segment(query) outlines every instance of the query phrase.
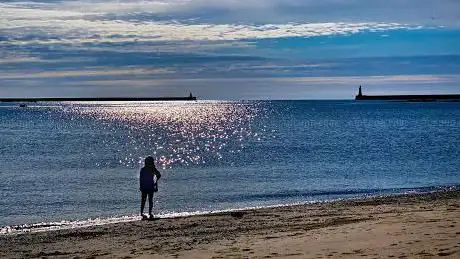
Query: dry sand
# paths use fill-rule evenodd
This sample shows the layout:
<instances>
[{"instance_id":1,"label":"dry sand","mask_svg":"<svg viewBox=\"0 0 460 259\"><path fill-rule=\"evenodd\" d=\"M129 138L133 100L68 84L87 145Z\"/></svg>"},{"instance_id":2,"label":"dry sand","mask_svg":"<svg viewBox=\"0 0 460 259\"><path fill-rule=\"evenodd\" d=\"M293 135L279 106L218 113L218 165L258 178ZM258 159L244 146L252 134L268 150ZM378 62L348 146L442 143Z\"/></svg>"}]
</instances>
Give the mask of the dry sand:
<instances>
[{"instance_id":1,"label":"dry sand","mask_svg":"<svg viewBox=\"0 0 460 259\"><path fill-rule=\"evenodd\" d=\"M460 258L460 190L454 190L428 194L408 195L317 204L262 209L212 215L150 221L138 221L77 229L4 236L0 236L0 258L33 258L38 257L57 258L92 258L96 257L119 258L288 258L322 258L326 257L363 258L430 258L435 257Z\"/></svg>"}]
</instances>

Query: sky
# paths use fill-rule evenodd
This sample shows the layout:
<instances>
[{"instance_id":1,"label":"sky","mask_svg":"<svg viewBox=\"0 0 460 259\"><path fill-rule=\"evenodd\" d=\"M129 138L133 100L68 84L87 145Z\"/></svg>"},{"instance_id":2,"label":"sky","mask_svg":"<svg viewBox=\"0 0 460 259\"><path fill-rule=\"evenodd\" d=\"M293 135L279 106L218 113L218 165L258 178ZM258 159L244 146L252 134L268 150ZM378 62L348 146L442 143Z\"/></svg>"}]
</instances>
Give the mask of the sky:
<instances>
[{"instance_id":1,"label":"sky","mask_svg":"<svg viewBox=\"0 0 460 259\"><path fill-rule=\"evenodd\" d=\"M0 97L128 97L186 96L191 92L200 99L224 100L273 99L352 99L357 92L358 85L362 85L364 94L399 94L460 93L460 0L390 0L380 1L358 0L102 0L0 0Z\"/></svg>"}]
</instances>

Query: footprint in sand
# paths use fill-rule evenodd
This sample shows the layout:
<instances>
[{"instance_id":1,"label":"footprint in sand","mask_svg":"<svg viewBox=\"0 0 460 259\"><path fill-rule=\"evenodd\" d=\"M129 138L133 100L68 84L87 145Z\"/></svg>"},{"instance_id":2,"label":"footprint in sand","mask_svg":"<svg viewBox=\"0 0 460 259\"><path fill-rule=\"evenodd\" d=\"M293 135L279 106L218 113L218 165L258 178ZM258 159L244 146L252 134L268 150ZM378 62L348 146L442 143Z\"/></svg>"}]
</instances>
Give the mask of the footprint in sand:
<instances>
[{"instance_id":1,"label":"footprint in sand","mask_svg":"<svg viewBox=\"0 0 460 259\"><path fill-rule=\"evenodd\" d=\"M440 252L436 255L441 256L448 256L452 255L456 253L456 251L447 251L443 252Z\"/></svg>"}]
</instances>

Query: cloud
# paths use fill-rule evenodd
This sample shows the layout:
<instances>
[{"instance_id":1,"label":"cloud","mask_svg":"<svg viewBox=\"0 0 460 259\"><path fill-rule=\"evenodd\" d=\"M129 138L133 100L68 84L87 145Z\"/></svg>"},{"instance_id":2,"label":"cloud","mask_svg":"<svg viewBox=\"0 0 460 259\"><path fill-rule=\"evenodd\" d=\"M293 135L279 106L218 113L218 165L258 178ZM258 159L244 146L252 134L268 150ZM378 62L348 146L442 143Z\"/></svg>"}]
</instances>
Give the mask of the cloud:
<instances>
[{"instance_id":1,"label":"cloud","mask_svg":"<svg viewBox=\"0 0 460 259\"><path fill-rule=\"evenodd\" d=\"M249 0L242 1L238 0L116 0L100 1L79 0L75 1L49 1L21 2L21 6L28 6L82 13L89 15L113 14L119 16L126 15L133 19L142 19L142 17L150 19L196 19L203 22L214 23L272 23L307 22L311 23L334 22L388 22L437 25L460 25L458 11L460 7L460 1L444 0L427 0L409 1L393 0L379 1L357 0Z\"/></svg>"},{"instance_id":2,"label":"cloud","mask_svg":"<svg viewBox=\"0 0 460 259\"><path fill-rule=\"evenodd\" d=\"M332 84L347 85L371 84L390 83L410 83L414 84L423 83L449 83L460 82L460 75L387 75L383 76L342 76L320 77L282 77L274 78L270 77L254 78L199 78L189 79L191 78L176 79L144 80L146 79L132 80L128 80L124 79L116 80L109 79L105 80L90 80L83 82L68 82L67 85L103 85L107 86L112 85L127 85L139 83L144 86L149 85L163 85L172 84L167 82L184 83L194 83L206 85L212 85L213 82L226 82L229 84L235 84L245 82L249 85L261 82L296 83L301 83L306 86L309 84L315 84L328 85Z\"/></svg>"},{"instance_id":3,"label":"cloud","mask_svg":"<svg viewBox=\"0 0 460 259\"><path fill-rule=\"evenodd\" d=\"M124 21L95 21L79 19L67 20L55 20L50 19L41 21L17 20L11 20L0 24L0 30L6 32L8 39L1 44L23 45L28 44L77 44L100 43L146 42L165 41L225 41L270 38L295 37L309 37L356 33L364 31L382 31L406 28L410 27L393 23L328 23L306 24L278 24L256 25L216 24L194 24L190 25L184 24L148 22L140 24ZM23 28L31 28L34 32L29 32Z\"/></svg>"},{"instance_id":4,"label":"cloud","mask_svg":"<svg viewBox=\"0 0 460 259\"><path fill-rule=\"evenodd\" d=\"M0 50L0 65L8 65L10 68L16 65L27 64L38 64L42 65L46 64L51 65L55 64L70 63L76 64L81 63L92 61L94 59L87 57L86 58L80 57L73 57L63 58L63 57L52 59L44 59L43 57L37 56L28 55L23 53L17 53L11 52L7 50Z\"/></svg>"},{"instance_id":5,"label":"cloud","mask_svg":"<svg viewBox=\"0 0 460 259\"><path fill-rule=\"evenodd\" d=\"M0 80L27 79L38 79L55 78L78 77L99 77L122 76L128 76L132 77L142 75L161 75L174 73L173 69L161 68L122 68L124 69L111 68L95 67L93 68L88 67L84 69L69 70L61 71L44 71L40 72L34 71L30 71L27 74L26 71L16 72L0 72Z\"/></svg>"},{"instance_id":6,"label":"cloud","mask_svg":"<svg viewBox=\"0 0 460 259\"><path fill-rule=\"evenodd\" d=\"M177 0L175 1L102 1L93 3L88 1L62 1L45 3L25 2L15 2L8 4L0 4L0 31L2 35L0 39L0 45L53 45L62 44L67 45L109 43L188 41L231 41L253 39L292 37L308 37L351 34L366 31L383 31L399 29L411 29L422 28L418 25L409 25L391 22L341 22L337 21L325 22L304 22L288 23L242 24L238 19L228 23L203 23L174 20L174 14L202 8L219 8L229 10L249 9L253 8L257 10L282 5L281 1L269 1L262 6L262 1L250 0L244 2L231 0L221 1L209 1ZM172 13L166 20L157 19L149 16L145 17L145 12L162 13ZM295 1L288 1L289 6L315 6L308 0L309 5L305 5ZM209 15L213 14L210 10Z\"/></svg>"},{"instance_id":7,"label":"cloud","mask_svg":"<svg viewBox=\"0 0 460 259\"><path fill-rule=\"evenodd\" d=\"M419 24L407 24L389 21L374 21L365 18L368 12L361 13L370 5L362 1L350 1L328 0L324 1L272 0L261 1L257 0L238 1L234 0L213 1L205 0L183 0L161 1L156 0L130 1L41 1L0 3L0 46L16 46L20 48L27 46L70 46L84 50L84 48L99 49L101 44L113 44L109 47L114 51L124 44L136 44L127 50L142 49L177 52L210 51L214 49L227 47L236 48L236 43L229 47L229 42L292 37L312 37L354 34L367 31L376 32L405 29L420 29L425 27ZM270 12L280 10L284 17L291 17L290 12L305 12L305 19L287 21L276 19L267 19L266 23L254 23L237 18L242 15L249 17L257 16L259 12L265 17L270 17ZM339 19L332 12L339 6L347 10L354 10L356 19ZM235 13L235 18L220 20L221 11L228 13ZM308 19L310 13L320 13L325 16L320 19ZM240 43L239 47L253 47L247 43ZM424 4L413 5L415 11ZM451 6L451 2L439 5Z\"/></svg>"},{"instance_id":8,"label":"cloud","mask_svg":"<svg viewBox=\"0 0 460 259\"><path fill-rule=\"evenodd\" d=\"M342 77L344 76L332 77L292 77L282 79L285 81L294 82L322 84L346 84L348 85L371 84L394 83L392 84L403 83L417 84L420 83L443 83L456 82L460 81L460 75L386 75L384 76L350 76Z\"/></svg>"}]
</instances>

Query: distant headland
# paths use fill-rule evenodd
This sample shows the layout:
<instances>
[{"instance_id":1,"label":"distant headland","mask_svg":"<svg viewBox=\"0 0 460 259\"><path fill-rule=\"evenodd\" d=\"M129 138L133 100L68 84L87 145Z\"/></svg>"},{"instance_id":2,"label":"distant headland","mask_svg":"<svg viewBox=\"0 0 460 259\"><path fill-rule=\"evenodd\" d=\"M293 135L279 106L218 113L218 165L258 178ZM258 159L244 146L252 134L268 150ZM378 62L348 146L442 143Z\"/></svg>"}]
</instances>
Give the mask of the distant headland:
<instances>
[{"instance_id":1,"label":"distant headland","mask_svg":"<svg viewBox=\"0 0 460 259\"><path fill-rule=\"evenodd\" d=\"M100 102L109 101L196 101L197 97L192 95L190 92L190 95L185 97L51 97L29 98L0 98L0 102L57 102L78 101L102 101Z\"/></svg>"},{"instance_id":2,"label":"distant headland","mask_svg":"<svg viewBox=\"0 0 460 259\"><path fill-rule=\"evenodd\" d=\"M386 100L409 101L419 101L423 102L434 101L460 101L460 94L448 94L426 95L363 95L362 92L362 88L360 85L358 95L355 96L355 100Z\"/></svg>"}]
</instances>

